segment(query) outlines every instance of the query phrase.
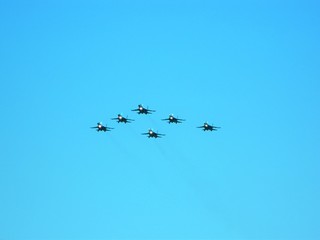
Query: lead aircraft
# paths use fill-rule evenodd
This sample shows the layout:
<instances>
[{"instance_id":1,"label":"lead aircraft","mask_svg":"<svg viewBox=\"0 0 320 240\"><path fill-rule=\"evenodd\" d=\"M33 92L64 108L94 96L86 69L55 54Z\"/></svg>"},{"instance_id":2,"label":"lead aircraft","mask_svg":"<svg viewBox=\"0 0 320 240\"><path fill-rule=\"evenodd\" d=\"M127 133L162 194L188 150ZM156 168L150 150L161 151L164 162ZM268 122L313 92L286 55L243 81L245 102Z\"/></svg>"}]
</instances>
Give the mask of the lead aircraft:
<instances>
[{"instance_id":1,"label":"lead aircraft","mask_svg":"<svg viewBox=\"0 0 320 240\"><path fill-rule=\"evenodd\" d=\"M151 129L149 129L147 133L142 133L142 135L147 135L148 138L162 138L160 137L165 136L165 134L161 134L157 132L155 132Z\"/></svg>"},{"instance_id":2,"label":"lead aircraft","mask_svg":"<svg viewBox=\"0 0 320 240\"><path fill-rule=\"evenodd\" d=\"M148 115L146 114L151 114L151 113L156 111L154 110L153 110L143 107L143 105L141 104L139 104L137 109L134 109L130 111L135 111L139 114L144 114Z\"/></svg>"}]
</instances>

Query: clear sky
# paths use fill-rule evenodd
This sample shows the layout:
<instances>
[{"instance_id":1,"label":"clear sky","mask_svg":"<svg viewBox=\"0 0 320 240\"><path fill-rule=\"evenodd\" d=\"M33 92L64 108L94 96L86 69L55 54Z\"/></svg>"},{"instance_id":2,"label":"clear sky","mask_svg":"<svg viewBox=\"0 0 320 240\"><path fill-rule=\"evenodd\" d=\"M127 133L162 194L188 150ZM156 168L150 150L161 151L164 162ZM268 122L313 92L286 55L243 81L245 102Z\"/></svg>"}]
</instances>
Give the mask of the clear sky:
<instances>
[{"instance_id":1,"label":"clear sky","mask_svg":"<svg viewBox=\"0 0 320 240\"><path fill-rule=\"evenodd\" d=\"M75 1L9 1L1 0L0 5L0 104L1 108L0 129L0 240L33 239L320 239L320 90L320 1L249 1L164 1ZM172 113L187 120L182 125L170 125L160 120ZM130 111L141 103L156 111L153 115L142 116ZM141 134L151 128L167 135L163 139L149 139ZM109 120L119 113L134 119L134 123L125 125ZM116 129L106 133L89 129L99 121ZM222 128L216 132L204 132L197 128L206 121Z\"/></svg>"}]
</instances>

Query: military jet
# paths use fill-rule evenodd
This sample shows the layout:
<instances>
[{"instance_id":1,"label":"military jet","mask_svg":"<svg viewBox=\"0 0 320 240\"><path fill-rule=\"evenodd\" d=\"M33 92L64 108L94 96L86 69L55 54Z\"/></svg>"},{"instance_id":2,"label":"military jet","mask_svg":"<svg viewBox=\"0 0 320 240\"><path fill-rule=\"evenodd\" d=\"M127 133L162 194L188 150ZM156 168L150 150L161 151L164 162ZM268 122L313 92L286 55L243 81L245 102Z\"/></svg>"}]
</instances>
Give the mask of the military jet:
<instances>
[{"instance_id":1,"label":"military jet","mask_svg":"<svg viewBox=\"0 0 320 240\"><path fill-rule=\"evenodd\" d=\"M135 111L139 114L152 114L150 113L155 112L155 110L151 110L147 108L143 107L143 105L141 104L139 104L137 109L134 109L130 111Z\"/></svg>"},{"instance_id":2,"label":"military jet","mask_svg":"<svg viewBox=\"0 0 320 240\"><path fill-rule=\"evenodd\" d=\"M110 118L113 120L117 120L118 123L121 123L119 122L124 123L130 123L135 120L131 119L127 118L129 117L126 118L124 117L120 114L118 114L117 118Z\"/></svg>"},{"instance_id":3,"label":"military jet","mask_svg":"<svg viewBox=\"0 0 320 240\"><path fill-rule=\"evenodd\" d=\"M175 123L175 124L179 123L183 123L181 122L186 120L182 119L180 119L173 116L173 114L170 114L168 118L164 119L162 119L160 120L167 121L168 121L169 125L171 123Z\"/></svg>"},{"instance_id":4,"label":"military jet","mask_svg":"<svg viewBox=\"0 0 320 240\"><path fill-rule=\"evenodd\" d=\"M98 133L100 131L105 131L103 132L110 131L111 129L115 129L110 127L105 126L104 127L100 121L99 123L98 121L97 126L93 127L90 128L94 128L97 129Z\"/></svg>"},{"instance_id":5,"label":"military jet","mask_svg":"<svg viewBox=\"0 0 320 240\"><path fill-rule=\"evenodd\" d=\"M146 137L151 138L162 138L160 137L165 136L165 134L161 134L157 132L157 133L155 132L151 129L149 129L147 133L142 133L142 135L149 135Z\"/></svg>"},{"instance_id":6,"label":"military jet","mask_svg":"<svg viewBox=\"0 0 320 240\"><path fill-rule=\"evenodd\" d=\"M211 125L206 122L202 125L204 126L200 126L196 128L202 128L204 132L205 131L215 131L219 128L221 127L218 127Z\"/></svg>"}]
</instances>

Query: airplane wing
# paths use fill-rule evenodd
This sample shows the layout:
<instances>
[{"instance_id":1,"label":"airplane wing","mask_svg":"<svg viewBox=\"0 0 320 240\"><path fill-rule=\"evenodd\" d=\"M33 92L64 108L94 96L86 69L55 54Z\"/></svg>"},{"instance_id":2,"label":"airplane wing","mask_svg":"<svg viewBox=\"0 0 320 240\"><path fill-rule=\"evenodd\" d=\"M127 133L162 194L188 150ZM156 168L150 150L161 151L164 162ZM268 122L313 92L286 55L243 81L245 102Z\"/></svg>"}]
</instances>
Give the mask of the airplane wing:
<instances>
[{"instance_id":1,"label":"airplane wing","mask_svg":"<svg viewBox=\"0 0 320 240\"><path fill-rule=\"evenodd\" d=\"M141 111L138 109L132 109L134 110L130 110L133 111Z\"/></svg>"},{"instance_id":2,"label":"airplane wing","mask_svg":"<svg viewBox=\"0 0 320 240\"><path fill-rule=\"evenodd\" d=\"M98 128L98 126L94 126L96 127L90 127L93 128Z\"/></svg>"},{"instance_id":3,"label":"airplane wing","mask_svg":"<svg viewBox=\"0 0 320 240\"><path fill-rule=\"evenodd\" d=\"M163 121L169 121L171 119L167 118L165 119L160 119Z\"/></svg>"},{"instance_id":4,"label":"airplane wing","mask_svg":"<svg viewBox=\"0 0 320 240\"><path fill-rule=\"evenodd\" d=\"M177 117L177 123L181 123L186 120L184 119L178 119Z\"/></svg>"}]
</instances>

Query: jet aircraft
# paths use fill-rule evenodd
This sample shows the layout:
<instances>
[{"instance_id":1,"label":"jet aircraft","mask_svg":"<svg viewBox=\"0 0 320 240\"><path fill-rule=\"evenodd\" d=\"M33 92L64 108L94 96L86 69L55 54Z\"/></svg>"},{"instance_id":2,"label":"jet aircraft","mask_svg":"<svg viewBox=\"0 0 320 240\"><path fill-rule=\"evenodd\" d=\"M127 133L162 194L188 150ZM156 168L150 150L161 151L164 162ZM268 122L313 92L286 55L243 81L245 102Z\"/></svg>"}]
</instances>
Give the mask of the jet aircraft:
<instances>
[{"instance_id":1,"label":"jet aircraft","mask_svg":"<svg viewBox=\"0 0 320 240\"><path fill-rule=\"evenodd\" d=\"M139 104L137 109L134 109L130 111L135 111L139 114L152 114L150 113L155 112L155 110L151 110L147 108L143 107L143 105L141 104Z\"/></svg>"},{"instance_id":2,"label":"jet aircraft","mask_svg":"<svg viewBox=\"0 0 320 240\"><path fill-rule=\"evenodd\" d=\"M157 132L157 133L155 132L151 129L149 129L147 133L142 133L142 135L149 135L146 137L151 138L162 138L160 137L165 136L165 134L161 134Z\"/></svg>"},{"instance_id":3,"label":"jet aircraft","mask_svg":"<svg viewBox=\"0 0 320 240\"><path fill-rule=\"evenodd\" d=\"M215 131L219 128L221 127L218 127L211 125L206 122L202 125L204 126L200 126L196 128L202 128L204 132L205 131Z\"/></svg>"},{"instance_id":4,"label":"jet aircraft","mask_svg":"<svg viewBox=\"0 0 320 240\"><path fill-rule=\"evenodd\" d=\"M98 133L100 131L105 131L103 132L110 131L111 129L115 129L110 127L108 127L101 124L103 123L99 122L98 121L97 126L93 127L90 128L94 128L97 129Z\"/></svg>"},{"instance_id":5,"label":"jet aircraft","mask_svg":"<svg viewBox=\"0 0 320 240\"><path fill-rule=\"evenodd\" d=\"M127 118L129 117L126 118L124 117L120 114L118 114L117 118L110 118L113 120L117 120L118 123L121 123L119 122L124 123L130 123L135 120L131 119Z\"/></svg>"},{"instance_id":6,"label":"jet aircraft","mask_svg":"<svg viewBox=\"0 0 320 240\"><path fill-rule=\"evenodd\" d=\"M169 124L172 123L178 124L176 123L182 123L182 121L186 121L184 119L180 119L173 116L173 114L170 114L168 118L164 119L161 120L165 121L168 121Z\"/></svg>"}]
</instances>

